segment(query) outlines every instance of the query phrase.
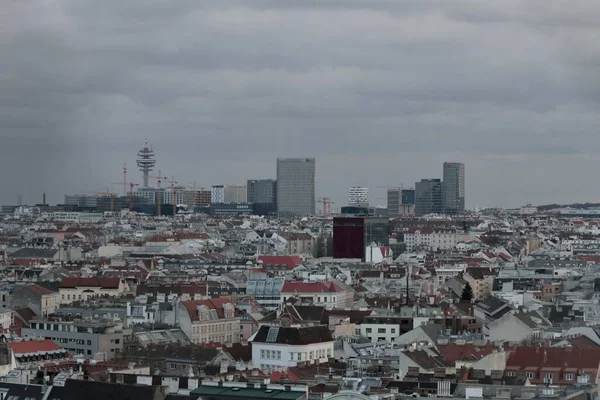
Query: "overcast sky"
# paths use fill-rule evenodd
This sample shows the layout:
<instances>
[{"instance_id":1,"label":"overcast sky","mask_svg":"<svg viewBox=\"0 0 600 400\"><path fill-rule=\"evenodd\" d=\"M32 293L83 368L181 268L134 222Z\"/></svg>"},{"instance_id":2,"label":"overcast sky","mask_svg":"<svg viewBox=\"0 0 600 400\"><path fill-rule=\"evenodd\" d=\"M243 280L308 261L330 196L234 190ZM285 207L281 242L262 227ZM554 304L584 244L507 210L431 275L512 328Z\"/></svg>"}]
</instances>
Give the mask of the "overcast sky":
<instances>
[{"instance_id":1,"label":"overcast sky","mask_svg":"<svg viewBox=\"0 0 600 400\"><path fill-rule=\"evenodd\" d=\"M346 203L348 187L358 185L371 188L371 202L385 204L383 185L413 185L417 179L441 177L443 160L466 163L467 206L518 206L528 203L600 201L600 115L600 1L514 0L489 1L473 0L224 0L3 0L0 15L0 164L3 178L0 203L15 204L20 193L25 203L39 203L45 190L51 203L62 202L65 193L99 191L122 179L121 164L128 163L134 183L142 180L134 169L135 155L147 136L157 153L157 168L185 184L245 183L246 179L275 177L276 157L300 156L317 158L317 196L334 198L337 207Z\"/></svg>"}]
</instances>

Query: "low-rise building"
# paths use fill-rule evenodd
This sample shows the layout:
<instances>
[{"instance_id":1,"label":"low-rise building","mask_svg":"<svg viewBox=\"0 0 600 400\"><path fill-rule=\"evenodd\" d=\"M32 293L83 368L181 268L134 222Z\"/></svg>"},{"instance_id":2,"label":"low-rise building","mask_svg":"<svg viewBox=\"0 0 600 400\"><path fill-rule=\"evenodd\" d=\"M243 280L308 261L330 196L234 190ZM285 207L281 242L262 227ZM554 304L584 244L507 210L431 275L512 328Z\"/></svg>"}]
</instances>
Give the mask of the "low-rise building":
<instances>
[{"instance_id":1,"label":"low-rise building","mask_svg":"<svg viewBox=\"0 0 600 400\"><path fill-rule=\"evenodd\" d=\"M350 307L354 304L354 292L350 287L340 282L333 281L329 282L285 282L281 290L281 303L285 303L288 299L298 299L302 302L310 305L323 306L327 309L341 308L342 309Z\"/></svg>"},{"instance_id":2,"label":"low-rise building","mask_svg":"<svg viewBox=\"0 0 600 400\"><path fill-rule=\"evenodd\" d=\"M43 339L45 340L28 340L17 342L12 342L8 343L8 346L12 352L17 367L32 367L46 363L54 362L67 359L68 357L68 351L58 345L51 340Z\"/></svg>"},{"instance_id":3,"label":"low-rise building","mask_svg":"<svg viewBox=\"0 0 600 400\"><path fill-rule=\"evenodd\" d=\"M191 300L179 302L177 306L177 316L181 330L183 331L193 344L218 343L236 343L240 342L240 319L230 298L226 297L221 298L200 300Z\"/></svg>"},{"instance_id":4,"label":"low-rise building","mask_svg":"<svg viewBox=\"0 0 600 400\"><path fill-rule=\"evenodd\" d=\"M53 313L58 308L59 302L59 293L54 292L42 286L35 284L30 285L18 285L14 287L10 297L10 305L12 309L18 309L28 307L39 316L46 316Z\"/></svg>"},{"instance_id":5,"label":"low-rise building","mask_svg":"<svg viewBox=\"0 0 600 400\"><path fill-rule=\"evenodd\" d=\"M406 245L407 252L411 252L416 249L420 249L432 251L447 250L454 249L458 243L469 241L470 239L468 232L461 231L453 229L443 230L445 229L420 228L412 228L404 233L404 242Z\"/></svg>"},{"instance_id":6,"label":"low-rise building","mask_svg":"<svg viewBox=\"0 0 600 400\"><path fill-rule=\"evenodd\" d=\"M494 279L497 275L497 271L493 268L477 267L472 267L467 269L463 275L463 279L468 283L469 283L473 291L474 300L484 300L491 296L493 287Z\"/></svg>"},{"instance_id":7,"label":"low-rise building","mask_svg":"<svg viewBox=\"0 0 600 400\"><path fill-rule=\"evenodd\" d=\"M22 328L22 336L26 338L43 338L51 340L74 355L79 355L87 358L106 359L111 359L119 356L123 348L123 332L122 325L112 321L102 320L89 321L83 320L73 320L67 321L60 318L52 319L39 319L30 321L30 328Z\"/></svg>"},{"instance_id":8,"label":"low-rise building","mask_svg":"<svg viewBox=\"0 0 600 400\"><path fill-rule=\"evenodd\" d=\"M11 309L2 307L1 309L0 307L0 330L4 332L8 331L13 324L13 310Z\"/></svg>"},{"instance_id":9,"label":"low-rise building","mask_svg":"<svg viewBox=\"0 0 600 400\"><path fill-rule=\"evenodd\" d=\"M364 318L363 322L360 325L359 331L360 335L369 339L374 343L382 341L393 342L396 338L413 329L413 318L409 317L393 316L369 316Z\"/></svg>"},{"instance_id":10,"label":"low-rise building","mask_svg":"<svg viewBox=\"0 0 600 400\"><path fill-rule=\"evenodd\" d=\"M124 280L117 278L92 277L90 278L66 278L61 281L60 290L60 300L61 304L68 304L74 301L87 300L96 297L114 297L119 296L127 290L127 285Z\"/></svg>"},{"instance_id":11,"label":"low-rise building","mask_svg":"<svg viewBox=\"0 0 600 400\"><path fill-rule=\"evenodd\" d=\"M249 296L253 296L258 304L268 310L275 310L281 305L281 292L285 282L284 278L280 277L276 277L274 278L253 278L248 280L246 286L246 294Z\"/></svg>"},{"instance_id":12,"label":"low-rise building","mask_svg":"<svg viewBox=\"0 0 600 400\"><path fill-rule=\"evenodd\" d=\"M282 370L303 365L319 364L326 362L333 357L334 343L331 333L327 325L295 326L276 326L262 325L252 339L252 362L255 368L269 371L276 370Z\"/></svg>"}]
</instances>

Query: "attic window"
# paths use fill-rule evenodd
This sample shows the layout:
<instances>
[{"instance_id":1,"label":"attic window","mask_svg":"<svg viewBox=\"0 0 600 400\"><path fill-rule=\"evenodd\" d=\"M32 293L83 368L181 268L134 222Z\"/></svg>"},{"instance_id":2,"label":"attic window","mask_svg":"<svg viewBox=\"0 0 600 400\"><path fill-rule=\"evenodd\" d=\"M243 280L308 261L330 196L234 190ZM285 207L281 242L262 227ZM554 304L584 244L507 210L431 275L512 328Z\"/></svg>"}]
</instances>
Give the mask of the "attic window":
<instances>
[{"instance_id":1,"label":"attic window","mask_svg":"<svg viewBox=\"0 0 600 400\"><path fill-rule=\"evenodd\" d=\"M271 343L276 342L278 335L279 331L279 327L270 327L267 336L266 341Z\"/></svg>"}]
</instances>

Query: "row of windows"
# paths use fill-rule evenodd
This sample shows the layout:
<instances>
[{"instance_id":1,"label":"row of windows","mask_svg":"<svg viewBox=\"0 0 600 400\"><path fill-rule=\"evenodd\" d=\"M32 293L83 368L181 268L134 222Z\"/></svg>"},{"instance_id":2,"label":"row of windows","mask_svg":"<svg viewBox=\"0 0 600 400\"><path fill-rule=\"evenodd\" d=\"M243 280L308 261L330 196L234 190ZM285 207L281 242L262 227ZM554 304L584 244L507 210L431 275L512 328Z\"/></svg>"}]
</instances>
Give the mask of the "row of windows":
<instances>
[{"instance_id":1,"label":"row of windows","mask_svg":"<svg viewBox=\"0 0 600 400\"><path fill-rule=\"evenodd\" d=\"M214 333L226 331L231 331L233 328L232 322L227 324L217 324L198 326L197 325L193 327L193 333L195 334L206 333Z\"/></svg>"},{"instance_id":2,"label":"row of windows","mask_svg":"<svg viewBox=\"0 0 600 400\"><path fill-rule=\"evenodd\" d=\"M381 333L385 334L387 332L387 328L378 328L377 331L377 333ZM390 328L390 332L391 334L395 334L396 332L396 328ZM366 333L372 333L372 328L366 328Z\"/></svg>"},{"instance_id":3,"label":"row of windows","mask_svg":"<svg viewBox=\"0 0 600 400\"><path fill-rule=\"evenodd\" d=\"M261 350L261 358L263 359L270 360L268 359L277 360L281 360L281 351Z\"/></svg>"},{"instance_id":4,"label":"row of windows","mask_svg":"<svg viewBox=\"0 0 600 400\"><path fill-rule=\"evenodd\" d=\"M233 335L229 334L228 335L214 336L196 338L191 341L195 344L214 343L221 343L232 342ZM240 339L241 337L243 335L240 335Z\"/></svg>"},{"instance_id":5,"label":"row of windows","mask_svg":"<svg viewBox=\"0 0 600 400\"><path fill-rule=\"evenodd\" d=\"M575 378L573 373L564 373L563 376L563 380L570 381L571 381ZM544 378L545 381L549 381L554 379L554 374L552 373L545 373ZM537 373L533 372L526 372L526 375L528 379L534 379ZM515 372L508 372L507 375L510 376L515 376Z\"/></svg>"}]
</instances>

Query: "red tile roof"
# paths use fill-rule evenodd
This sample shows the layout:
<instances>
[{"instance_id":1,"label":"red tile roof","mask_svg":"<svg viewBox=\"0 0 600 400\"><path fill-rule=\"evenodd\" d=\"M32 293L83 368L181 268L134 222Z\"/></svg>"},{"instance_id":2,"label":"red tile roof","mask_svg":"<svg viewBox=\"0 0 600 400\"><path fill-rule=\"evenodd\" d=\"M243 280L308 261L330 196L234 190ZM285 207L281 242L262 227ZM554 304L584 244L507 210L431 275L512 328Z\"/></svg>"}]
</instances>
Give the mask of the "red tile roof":
<instances>
[{"instance_id":1,"label":"red tile roof","mask_svg":"<svg viewBox=\"0 0 600 400\"><path fill-rule=\"evenodd\" d=\"M339 286L333 282L285 282L281 291L283 293L321 293L323 292L334 293L343 291L343 289Z\"/></svg>"},{"instance_id":2,"label":"red tile roof","mask_svg":"<svg viewBox=\"0 0 600 400\"><path fill-rule=\"evenodd\" d=\"M28 289L32 291L38 295L42 296L43 295L53 294L54 292L46 288L36 284L28 286Z\"/></svg>"},{"instance_id":3,"label":"red tile roof","mask_svg":"<svg viewBox=\"0 0 600 400\"><path fill-rule=\"evenodd\" d=\"M191 300L182 302L188 313L190 317L191 321L199 321L199 317L197 307L203 305L210 309L215 309L220 320L224 318L223 307L224 304L232 302L230 297L219 297L219 298L199 300Z\"/></svg>"},{"instance_id":4,"label":"red tile roof","mask_svg":"<svg viewBox=\"0 0 600 400\"><path fill-rule=\"evenodd\" d=\"M64 278L61 282L61 288L91 287L99 287L105 289L117 289L120 283L120 279L118 278L90 277L92 278Z\"/></svg>"},{"instance_id":5,"label":"red tile roof","mask_svg":"<svg viewBox=\"0 0 600 400\"><path fill-rule=\"evenodd\" d=\"M476 361L490 354L492 354L497 347L493 345L477 346L470 344L459 345L455 343L451 343L443 345L438 345L439 353L450 366L457 361Z\"/></svg>"},{"instance_id":6,"label":"red tile roof","mask_svg":"<svg viewBox=\"0 0 600 400\"><path fill-rule=\"evenodd\" d=\"M566 339L571 345L573 347L582 349L587 348L595 349L600 348L600 346L586 336L582 335Z\"/></svg>"},{"instance_id":7,"label":"red tile roof","mask_svg":"<svg viewBox=\"0 0 600 400\"><path fill-rule=\"evenodd\" d=\"M593 348L529 347L515 346L511 351L506 366L508 367L523 369L529 367L544 368L542 367L553 368L559 368L598 369L600 362L600 348L591 349Z\"/></svg>"},{"instance_id":8,"label":"red tile roof","mask_svg":"<svg viewBox=\"0 0 600 400\"><path fill-rule=\"evenodd\" d=\"M264 267L271 266L285 266L285 270L291 270L302 263L302 258L298 256L280 256L264 255L262 256L258 256L257 260L262 261Z\"/></svg>"},{"instance_id":9,"label":"red tile roof","mask_svg":"<svg viewBox=\"0 0 600 400\"><path fill-rule=\"evenodd\" d=\"M54 351L58 351L63 349L51 340L32 340L30 341L12 342L8 344L9 348L14 352L15 356L22 354L32 353Z\"/></svg>"}]
</instances>

